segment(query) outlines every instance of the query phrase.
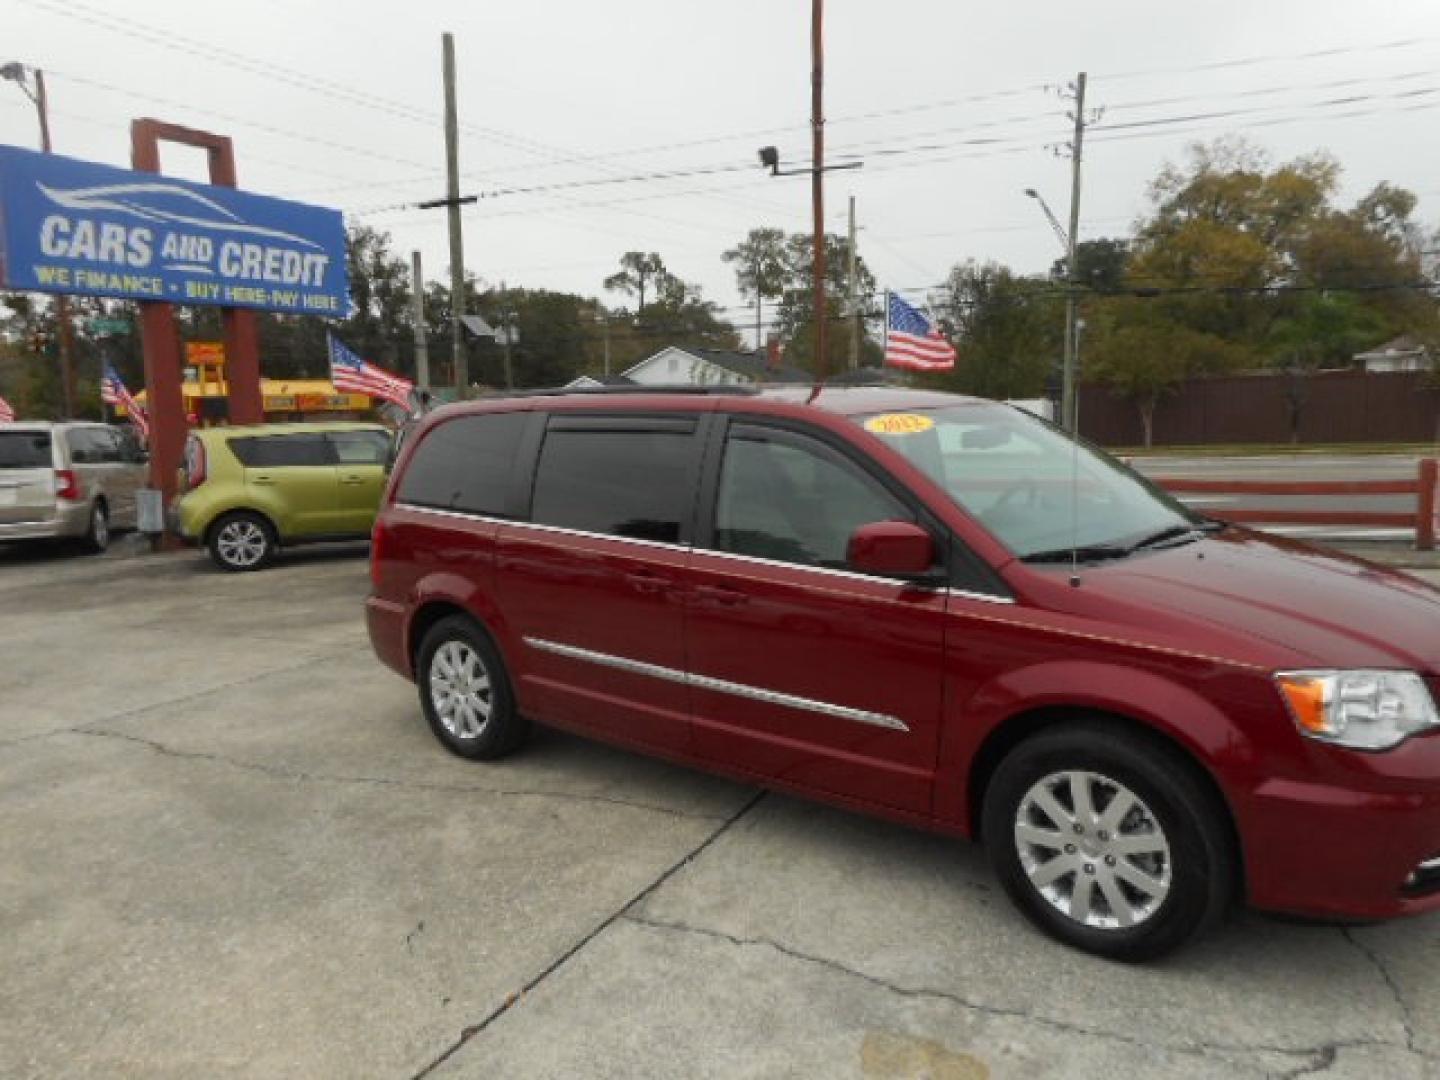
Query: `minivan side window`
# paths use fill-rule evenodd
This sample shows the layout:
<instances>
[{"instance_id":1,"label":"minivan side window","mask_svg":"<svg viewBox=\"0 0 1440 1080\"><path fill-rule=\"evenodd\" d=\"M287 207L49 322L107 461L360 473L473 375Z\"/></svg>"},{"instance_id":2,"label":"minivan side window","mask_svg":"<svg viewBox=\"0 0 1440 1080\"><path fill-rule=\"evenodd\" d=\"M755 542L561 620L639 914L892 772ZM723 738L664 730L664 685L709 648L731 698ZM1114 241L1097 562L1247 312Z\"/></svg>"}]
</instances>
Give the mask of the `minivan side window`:
<instances>
[{"instance_id":1,"label":"minivan side window","mask_svg":"<svg viewBox=\"0 0 1440 1080\"><path fill-rule=\"evenodd\" d=\"M116 429L108 427L91 428L96 444L99 462L114 464L124 463L126 459L120 434Z\"/></svg>"},{"instance_id":2,"label":"minivan side window","mask_svg":"<svg viewBox=\"0 0 1440 1080\"><path fill-rule=\"evenodd\" d=\"M430 430L415 449L400 478L396 501L418 506L500 516L506 513L512 470L518 444L530 412L501 412L465 415L442 423Z\"/></svg>"},{"instance_id":3,"label":"minivan side window","mask_svg":"<svg viewBox=\"0 0 1440 1080\"><path fill-rule=\"evenodd\" d=\"M716 500L713 545L716 550L796 564L839 569L846 569L848 542L853 532L862 524L890 520L914 521L914 515L872 478L836 452L804 436L737 425L726 440Z\"/></svg>"},{"instance_id":4,"label":"minivan side window","mask_svg":"<svg viewBox=\"0 0 1440 1080\"><path fill-rule=\"evenodd\" d=\"M83 427L69 429L65 435L72 463L77 464L98 464L105 461L105 447L99 429Z\"/></svg>"},{"instance_id":5,"label":"minivan side window","mask_svg":"<svg viewBox=\"0 0 1440 1080\"><path fill-rule=\"evenodd\" d=\"M329 466L335 464L324 437L318 434L292 434L229 439L229 444L234 454L246 468L302 466Z\"/></svg>"},{"instance_id":6,"label":"minivan side window","mask_svg":"<svg viewBox=\"0 0 1440 1080\"><path fill-rule=\"evenodd\" d=\"M13 469L52 468L51 433L44 431L0 431L0 469Z\"/></svg>"},{"instance_id":7,"label":"minivan side window","mask_svg":"<svg viewBox=\"0 0 1440 1080\"><path fill-rule=\"evenodd\" d=\"M698 450L692 422L644 427L557 427L553 421L541 449L535 477L531 521L604 535L679 544L688 508L693 501L693 468Z\"/></svg>"}]
</instances>

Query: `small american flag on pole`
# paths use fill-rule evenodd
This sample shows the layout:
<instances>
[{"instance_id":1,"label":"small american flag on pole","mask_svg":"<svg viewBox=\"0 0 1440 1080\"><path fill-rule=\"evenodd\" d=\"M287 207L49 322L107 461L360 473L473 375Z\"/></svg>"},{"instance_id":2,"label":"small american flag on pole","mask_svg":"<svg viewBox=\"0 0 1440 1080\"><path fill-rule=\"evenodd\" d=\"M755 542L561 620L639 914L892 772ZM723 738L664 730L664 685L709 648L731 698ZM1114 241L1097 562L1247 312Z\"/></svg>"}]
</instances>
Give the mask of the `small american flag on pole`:
<instances>
[{"instance_id":1,"label":"small american flag on pole","mask_svg":"<svg viewBox=\"0 0 1440 1080\"><path fill-rule=\"evenodd\" d=\"M0 423L9 423L15 421L16 415L11 405L2 397L0 397Z\"/></svg>"},{"instance_id":2,"label":"small american flag on pole","mask_svg":"<svg viewBox=\"0 0 1440 1080\"><path fill-rule=\"evenodd\" d=\"M894 294L887 294L886 315L885 362L892 366L921 371L940 371L953 369L957 353L927 318L916 309Z\"/></svg>"},{"instance_id":3,"label":"small american flag on pole","mask_svg":"<svg viewBox=\"0 0 1440 1080\"><path fill-rule=\"evenodd\" d=\"M144 409L131 394L113 367L107 363L104 369L100 383L100 395L103 403L112 407L120 407L124 409L130 421L146 439L149 435L149 424L148 417Z\"/></svg>"},{"instance_id":4,"label":"small american flag on pole","mask_svg":"<svg viewBox=\"0 0 1440 1080\"><path fill-rule=\"evenodd\" d=\"M368 362L350 350L333 335L327 335L332 383L338 391L359 393L389 401L408 410L414 385L411 381Z\"/></svg>"}]
</instances>

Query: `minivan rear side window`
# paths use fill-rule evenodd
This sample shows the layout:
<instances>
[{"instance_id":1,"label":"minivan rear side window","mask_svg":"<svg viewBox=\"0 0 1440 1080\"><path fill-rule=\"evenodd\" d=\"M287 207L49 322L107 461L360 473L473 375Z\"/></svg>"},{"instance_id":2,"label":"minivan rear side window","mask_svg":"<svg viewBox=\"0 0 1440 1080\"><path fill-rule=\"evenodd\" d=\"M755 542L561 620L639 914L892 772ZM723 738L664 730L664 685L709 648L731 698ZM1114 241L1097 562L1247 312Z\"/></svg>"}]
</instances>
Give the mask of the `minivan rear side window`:
<instances>
[{"instance_id":1,"label":"minivan rear side window","mask_svg":"<svg viewBox=\"0 0 1440 1080\"><path fill-rule=\"evenodd\" d=\"M461 416L432 428L416 448L401 477L396 501L417 506L493 515L505 514L516 450L529 412L499 412Z\"/></svg>"},{"instance_id":2,"label":"minivan rear side window","mask_svg":"<svg viewBox=\"0 0 1440 1080\"><path fill-rule=\"evenodd\" d=\"M18 469L49 468L53 467L51 437L49 431L0 431L0 469Z\"/></svg>"},{"instance_id":3,"label":"minivan rear side window","mask_svg":"<svg viewBox=\"0 0 1440 1080\"><path fill-rule=\"evenodd\" d=\"M627 429L616 422L586 428L580 420L553 424L545 437L536 471L531 519L536 523L564 527L592 533L667 543L680 543L683 520L694 497L694 468L698 442L691 422L646 425Z\"/></svg>"},{"instance_id":4,"label":"minivan rear side window","mask_svg":"<svg viewBox=\"0 0 1440 1080\"><path fill-rule=\"evenodd\" d=\"M292 434L255 437L233 438L229 440L230 449L245 467L253 468L299 466L329 466L335 464L324 436L317 434Z\"/></svg>"}]
</instances>

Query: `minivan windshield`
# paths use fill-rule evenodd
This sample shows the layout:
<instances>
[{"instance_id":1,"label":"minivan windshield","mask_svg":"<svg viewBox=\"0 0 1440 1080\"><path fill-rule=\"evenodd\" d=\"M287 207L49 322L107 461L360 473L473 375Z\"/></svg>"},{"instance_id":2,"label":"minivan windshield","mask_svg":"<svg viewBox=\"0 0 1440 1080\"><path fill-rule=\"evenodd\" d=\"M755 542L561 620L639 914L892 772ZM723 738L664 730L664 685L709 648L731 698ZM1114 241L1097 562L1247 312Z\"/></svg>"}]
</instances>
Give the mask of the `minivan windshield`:
<instances>
[{"instance_id":1,"label":"minivan windshield","mask_svg":"<svg viewBox=\"0 0 1440 1080\"><path fill-rule=\"evenodd\" d=\"M943 408L855 416L855 421L904 456L947 490L952 499L1019 556L1033 562L1068 560L1074 547L1082 560L1121 557L1148 546L1189 540L1209 524L1125 466L1031 415L1013 407L991 402L971 402Z\"/></svg>"},{"instance_id":2,"label":"minivan windshield","mask_svg":"<svg viewBox=\"0 0 1440 1080\"><path fill-rule=\"evenodd\" d=\"M49 431L2 431L0 435L0 469L23 469L48 468L52 466L51 437Z\"/></svg>"}]
</instances>

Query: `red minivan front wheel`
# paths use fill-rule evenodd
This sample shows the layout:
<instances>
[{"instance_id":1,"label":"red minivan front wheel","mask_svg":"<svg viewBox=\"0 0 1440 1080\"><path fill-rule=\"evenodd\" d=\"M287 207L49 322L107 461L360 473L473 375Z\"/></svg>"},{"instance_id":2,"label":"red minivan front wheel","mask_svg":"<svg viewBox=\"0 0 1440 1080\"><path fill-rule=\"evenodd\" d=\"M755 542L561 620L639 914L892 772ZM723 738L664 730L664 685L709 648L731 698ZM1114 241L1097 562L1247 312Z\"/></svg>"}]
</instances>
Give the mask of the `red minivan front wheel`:
<instances>
[{"instance_id":1,"label":"red minivan front wheel","mask_svg":"<svg viewBox=\"0 0 1440 1080\"><path fill-rule=\"evenodd\" d=\"M1153 958L1175 949L1213 924L1227 908L1234 889L1234 860L1223 810L1180 754L1161 741L1099 719L1047 729L1019 744L999 765L986 791L981 826L987 853L1007 893L1028 918L1047 933L1072 946L1118 960L1135 961Z\"/></svg>"}]
</instances>

